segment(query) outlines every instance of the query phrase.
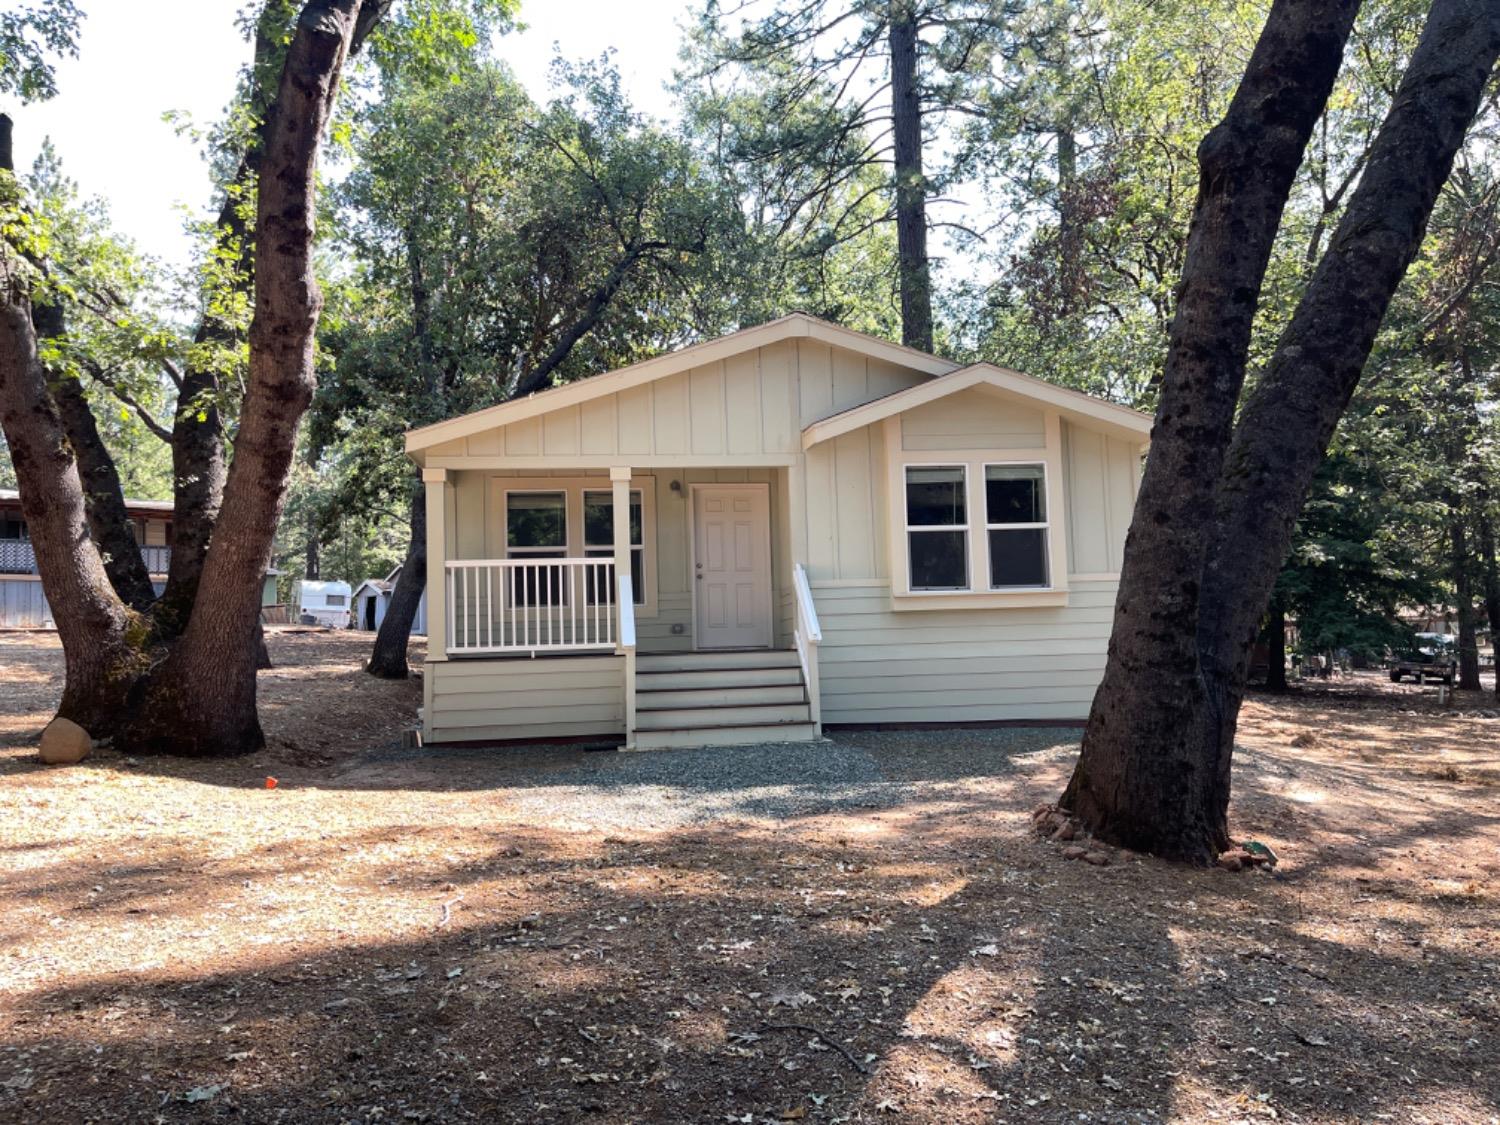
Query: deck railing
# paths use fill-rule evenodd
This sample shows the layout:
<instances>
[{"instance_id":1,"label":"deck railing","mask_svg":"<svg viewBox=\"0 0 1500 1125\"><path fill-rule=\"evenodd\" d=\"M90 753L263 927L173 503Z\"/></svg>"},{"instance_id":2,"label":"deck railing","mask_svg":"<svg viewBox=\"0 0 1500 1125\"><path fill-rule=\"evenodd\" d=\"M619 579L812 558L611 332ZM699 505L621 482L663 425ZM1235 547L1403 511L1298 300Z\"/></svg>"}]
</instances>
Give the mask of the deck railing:
<instances>
[{"instance_id":1,"label":"deck railing","mask_svg":"<svg viewBox=\"0 0 1500 1125\"><path fill-rule=\"evenodd\" d=\"M821 733L819 665L818 657L822 634L805 569L801 563L795 563L793 569L793 583L796 606L796 620L794 638L801 665L808 698L810 718L818 732Z\"/></svg>"},{"instance_id":2,"label":"deck railing","mask_svg":"<svg viewBox=\"0 0 1500 1125\"><path fill-rule=\"evenodd\" d=\"M17 574L38 574L33 544L28 540L0 539L0 573ZM171 546L140 546L143 561L149 574L158 575L167 573L170 566Z\"/></svg>"},{"instance_id":3,"label":"deck railing","mask_svg":"<svg viewBox=\"0 0 1500 1125\"><path fill-rule=\"evenodd\" d=\"M540 653L564 651L614 651L618 639L613 558L513 558L497 560L460 560L446 562L447 647L449 654Z\"/></svg>"}]
</instances>

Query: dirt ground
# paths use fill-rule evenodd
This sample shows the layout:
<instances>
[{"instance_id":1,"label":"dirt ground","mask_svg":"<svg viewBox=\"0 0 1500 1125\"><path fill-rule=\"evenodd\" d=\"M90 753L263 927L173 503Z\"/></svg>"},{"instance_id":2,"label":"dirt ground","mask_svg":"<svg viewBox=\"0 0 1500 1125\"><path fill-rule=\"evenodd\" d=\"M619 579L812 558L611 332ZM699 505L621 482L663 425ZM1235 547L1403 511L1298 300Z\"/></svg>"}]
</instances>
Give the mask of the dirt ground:
<instances>
[{"instance_id":1,"label":"dirt ground","mask_svg":"<svg viewBox=\"0 0 1500 1125\"><path fill-rule=\"evenodd\" d=\"M513 785L517 752L402 754L398 736L420 699L417 685L374 682L357 670L365 642L326 634L275 635L261 691L270 749L230 763L131 759L103 750L77 768L37 764L34 739L59 692L60 655L50 635L1 634L0 652L0 1121L573 1122L1500 1122L1500 723L1491 698L1438 706L1435 691L1362 676L1247 704L1235 777L1234 831L1279 853L1276 872L1191 871L1125 855L1103 868L1070 861L1028 831L1030 809L1061 790L1077 733L1055 730L963 754L958 783L904 785L893 804L810 815L731 816L668 831L552 825L535 795L554 772L586 758L575 749L529 752L527 802ZM837 749L910 763L947 736L837 735Z\"/></svg>"}]
</instances>

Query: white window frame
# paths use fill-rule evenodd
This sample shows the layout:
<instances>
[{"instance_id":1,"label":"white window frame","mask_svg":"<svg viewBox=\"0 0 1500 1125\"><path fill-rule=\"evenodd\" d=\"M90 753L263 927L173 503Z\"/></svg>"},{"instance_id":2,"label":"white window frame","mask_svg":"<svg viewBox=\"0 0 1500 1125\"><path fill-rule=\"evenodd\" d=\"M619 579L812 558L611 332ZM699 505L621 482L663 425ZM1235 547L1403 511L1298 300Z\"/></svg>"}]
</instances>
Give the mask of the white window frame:
<instances>
[{"instance_id":1,"label":"white window frame","mask_svg":"<svg viewBox=\"0 0 1500 1125\"><path fill-rule=\"evenodd\" d=\"M565 540L562 557L585 558L583 492L612 491L609 475L545 476L513 476L486 473L483 548L476 548L487 558L534 557L543 551L555 551L559 548L509 549L506 518L510 493L565 493ZM656 618L659 611L656 504L656 477L650 473L633 474L628 490L640 493L642 502L644 601L637 592L636 619ZM461 561L462 552L457 552L449 561Z\"/></svg>"},{"instance_id":2,"label":"white window frame","mask_svg":"<svg viewBox=\"0 0 1500 1125\"><path fill-rule=\"evenodd\" d=\"M591 494L601 495L613 502L613 492L611 487L594 488L584 487L580 493L580 509L583 516L581 538L584 557L613 558L614 544L590 544L587 539L587 497ZM646 537L646 513L645 488L637 487L632 480L628 493L629 497L640 496L642 515L642 543L629 545L632 553L639 551L641 555L641 582L635 592L635 606L640 607L647 605ZM591 555L589 551L609 553Z\"/></svg>"},{"instance_id":3,"label":"white window frame","mask_svg":"<svg viewBox=\"0 0 1500 1125\"><path fill-rule=\"evenodd\" d=\"M983 527L985 547L985 589L992 592L1048 590L1052 588L1051 536L1052 499L1046 461L1034 458L1013 460L987 460L980 467L981 479L984 485L983 501L985 506ZM1041 469L1041 493L1047 519L1041 522L1017 523L990 523L988 508L987 470L991 467L1011 467L1015 466L1032 467ZM997 586L993 584L993 568L990 556L990 531L1004 531L1025 530L1043 530L1043 561L1048 580L1042 584Z\"/></svg>"},{"instance_id":4,"label":"white window frame","mask_svg":"<svg viewBox=\"0 0 1500 1125\"><path fill-rule=\"evenodd\" d=\"M1041 446L1008 449L988 448L906 449L903 440L901 415L883 419L885 458L884 520L892 609L899 611L934 611L968 609L1054 607L1069 605L1067 521L1062 485L1064 472L1060 417L1056 412L1045 412L1045 440ZM974 503L970 482L982 475L985 464L1013 463L1043 466L1048 520L1046 530L1049 586L989 588L988 510L977 514L966 508L969 533L968 545L969 589L912 589L905 489L905 468L966 466L966 499Z\"/></svg>"},{"instance_id":5,"label":"white window frame","mask_svg":"<svg viewBox=\"0 0 1500 1125\"><path fill-rule=\"evenodd\" d=\"M901 500L903 516L903 532L907 564L908 588L915 594L969 593L973 589L974 557L972 538L973 517L969 465L961 461L919 461L903 462L901 469ZM914 525L910 521L907 473L911 470L924 468L958 469L962 475L965 516L964 524ZM911 536L913 532L963 532L965 579L964 585L957 587L917 587L910 585Z\"/></svg>"},{"instance_id":6,"label":"white window frame","mask_svg":"<svg viewBox=\"0 0 1500 1125\"><path fill-rule=\"evenodd\" d=\"M568 489L554 487L506 488L501 515L501 540L504 558L557 558L556 551L563 551L562 557L567 557L569 548L569 521L570 509ZM543 494L560 495L563 500L564 532L563 542L556 546L522 547L512 547L509 542L508 527L509 499L512 494Z\"/></svg>"}]
</instances>

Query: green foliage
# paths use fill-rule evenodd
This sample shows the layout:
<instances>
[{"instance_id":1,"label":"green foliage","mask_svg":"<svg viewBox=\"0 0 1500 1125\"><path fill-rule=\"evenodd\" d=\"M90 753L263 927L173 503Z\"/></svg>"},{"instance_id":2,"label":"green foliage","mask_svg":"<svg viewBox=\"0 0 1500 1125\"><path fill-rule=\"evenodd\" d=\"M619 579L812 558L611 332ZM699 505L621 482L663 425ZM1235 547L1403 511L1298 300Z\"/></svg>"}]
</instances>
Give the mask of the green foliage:
<instances>
[{"instance_id":1,"label":"green foliage","mask_svg":"<svg viewBox=\"0 0 1500 1125\"><path fill-rule=\"evenodd\" d=\"M38 4L16 5L0 13L0 93L15 96L23 104L50 99L57 94L52 58L59 56L77 57L78 34L84 15L72 0L44 0Z\"/></svg>"}]
</instances>

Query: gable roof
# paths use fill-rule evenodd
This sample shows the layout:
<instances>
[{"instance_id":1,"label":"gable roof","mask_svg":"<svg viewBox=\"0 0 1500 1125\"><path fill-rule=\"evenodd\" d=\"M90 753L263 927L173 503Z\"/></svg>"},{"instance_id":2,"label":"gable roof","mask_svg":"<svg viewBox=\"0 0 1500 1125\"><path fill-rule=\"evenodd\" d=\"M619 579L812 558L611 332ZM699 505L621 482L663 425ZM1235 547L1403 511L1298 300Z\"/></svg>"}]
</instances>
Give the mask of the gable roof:
<instances>
[{"instance_id":1,"label":"gable roof","mask_svg":"<svg viewBox=\"0 0 1500 1125\"><path fill-rule=\"evenodd\" d=\"M805 337L893 363L927 375L943 375L960 367L953 362L797 312L775 320L627 366L407 432L405 449L409 455L443 443L507 425L624 390L790 338Z\"/></svg>"},{"instance_id":2,"label":"gable roof","mask_svg":"<svg viewBox=\"0 0 1500 1125\"><path fill-rule=\"evenodd\" d=\"M956 393L973 388L985 388L1032 401L1096 428L1114 429L1142 443L1149 435L1154 421L1150 415L996 365L980 363L954 370L931 380L822 418L802 429L803 449Z\"/></svg>"}]
</instances>

